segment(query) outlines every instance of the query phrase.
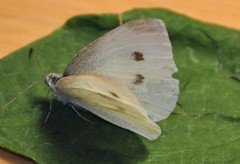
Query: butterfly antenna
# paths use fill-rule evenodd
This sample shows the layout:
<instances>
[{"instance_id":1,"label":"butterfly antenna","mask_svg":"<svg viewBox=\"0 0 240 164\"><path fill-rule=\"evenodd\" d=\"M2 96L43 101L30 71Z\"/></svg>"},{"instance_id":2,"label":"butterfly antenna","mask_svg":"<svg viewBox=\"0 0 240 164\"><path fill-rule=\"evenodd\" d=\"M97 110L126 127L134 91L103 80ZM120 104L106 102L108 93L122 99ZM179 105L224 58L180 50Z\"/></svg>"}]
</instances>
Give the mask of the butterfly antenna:
<instances>
[{"instance_id":1,"label":"butterfly antenna","mask_svg":"<svg viewBox=\"0 0 240 164\"><path fill-rule=\"evenodd\" d=\"M48 64L45 64L43 59L42 59L41 55L40 55L37 53L35 51L33 47L32 46L29 50L28 57L29 55L29 60L30 58L31 60L32 56L36 58L36 60L41 68L43 69L41 70L46 70L46 65Z\"/></svg>"},{"instance_id":2,"label":"butterfly antenna","mask_svg":"<svg viewBox=\"0 0 240 164\"><path fill-rule=\"evenodd\" d=\"M75 108L72 104L69 104L72 109L79 117L88 122L94 125L96 124L92 122L82 116Z\"/></svg>"},{"instance_id":3,"label":"butterfly antenna","mask_svg":"<svg viewBox=\"0 0 240 164\"><path fill-rule=\"evenodd\" d=\"M44 121L44 124L46 124L49 117L52 111L52 107L53 99L51 99L49 110L47 115Z\"/></svg>"},{"instance_id":4,"label":"butterfly antenna","mask_svg":"<svg viewBox=\"0 0 240 164\"><path fill-rule=\"evenodd\" d=\"M19 91L18 95L13 98L4 105L0 110L0 111L4 111L6 108L8 106L14 102L15 101L27 91L41 80L43 78L41 78L35 81L26 88L20 92Z\"/></svg>"},{"instance_id":5,"label":"butterfly antenna","mask_svg":"<svg viewBox=\"0 0 240 164\"><path fill-rule=\"evenodd\" d=\"M49 97L48 96L51 90L50 87L47 91L47 92L45 96L45 97Z\"/></svg>"}]
</instances>

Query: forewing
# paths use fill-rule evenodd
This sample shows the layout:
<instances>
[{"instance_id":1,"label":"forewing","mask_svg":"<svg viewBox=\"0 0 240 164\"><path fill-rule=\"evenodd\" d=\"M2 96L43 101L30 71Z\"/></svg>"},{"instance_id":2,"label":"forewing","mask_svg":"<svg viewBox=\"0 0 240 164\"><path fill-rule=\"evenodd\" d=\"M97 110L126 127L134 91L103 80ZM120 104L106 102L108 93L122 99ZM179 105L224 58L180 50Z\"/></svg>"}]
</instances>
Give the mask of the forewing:
<instances>
[{"instance_id":1,"label":"forewing","mask_svg":"<svg viewBox=\"0 0 240 164\"><path fill-rule=\"evenodd\" d=\"M151 120L148 116L146 111L141 107L141 105L136 98L127 87L126 85L118 81L108 78L100 76L94 75L80 75L76 76L71 76L65 77L59 80L56 85L57 93L63 94L61 96L67 97L69 102L75 105L83 107L94 114L122 128L130 130L139 134L151 140L155 139L160 135L161 131L158 125Z\"/></svg>"},{"instance_id":2,"label":"forewing","mask_svg":"<svg viewBox=\"0 0 240 164\"><path fill-rule=\"evenodd\" d=\"M178 81L172 78L172 74L177 71L177 69L173 60L172 49L164 23L160 20L156 19L141 19L129 22L122 25L104 35L79 52L69 64L64 73L65 76L89 73L94 73L118 79L127 84L130 89L135 95L148 112L152 120L158 121L168 117L175 107L178 96L179 89L178 88Z\"/></svg>"}]
</instances>

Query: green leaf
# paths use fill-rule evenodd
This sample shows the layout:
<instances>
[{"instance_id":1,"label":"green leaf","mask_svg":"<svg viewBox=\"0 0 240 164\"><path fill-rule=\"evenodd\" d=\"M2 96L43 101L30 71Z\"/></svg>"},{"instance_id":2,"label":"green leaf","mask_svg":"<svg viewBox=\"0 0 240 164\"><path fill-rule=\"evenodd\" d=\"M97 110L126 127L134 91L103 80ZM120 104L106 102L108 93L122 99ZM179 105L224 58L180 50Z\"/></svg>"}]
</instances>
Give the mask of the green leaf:
<instances>
[{"instance_id":1,"label":"green leaf","mask_svg":"<svg viewBox=\"0 0 240 164\"><path fill-rule=\"evenodd\" d=\"M180 93L177 107L169 118L159 123L162 129L162 135L155 141L150 141L138 135L115 126L87 112L80 113L85 117L95 123L95 126L81 119L68 107L56 101L53 101L53 110L47 123L43 124L50 106L52 96L47 95L48 90L41 78L50 72L62 73L68 63L79 50L100 36L118 25L118 15L96 15L78 16L71 19L62 27L47 37L37 41L17 51L0 61L1 78L0 82L0 104L5 107L0 112L0 146L29 157L40 163L174 163L237 163L240 159L239 155L240 145L240 46L240 32L212 25L205 24L163 9L152 9L150 10L135 10L124 13L123 18L124 22L132 19L153 17L162 19L166 24L173 47L175 61L179 70L174 77L180 80ZM29 89L28 87L36 81L39 81Z\"/></svg>"}]
</instances>

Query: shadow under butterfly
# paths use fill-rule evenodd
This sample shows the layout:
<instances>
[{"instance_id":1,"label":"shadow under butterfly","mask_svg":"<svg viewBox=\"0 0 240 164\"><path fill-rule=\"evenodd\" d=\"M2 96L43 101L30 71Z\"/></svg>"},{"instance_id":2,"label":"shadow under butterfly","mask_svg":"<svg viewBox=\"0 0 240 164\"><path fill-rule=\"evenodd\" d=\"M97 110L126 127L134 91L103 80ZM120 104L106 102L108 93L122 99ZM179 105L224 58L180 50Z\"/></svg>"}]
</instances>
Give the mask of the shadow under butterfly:
<instances>
[{"instance_id":1,"label":"shadow under butterfly","mask_svg":"<svg viewBox=\"0 0 240 164\"><path fill-rule=\"evenodd\" d=\"M79 113L85 118L89 120L95 124L91 124L84 120L79 118L73 111L71 113L71 107L68 105L63 105L59 102L54 100L53 103L54 109L51 114L46 124L43 124L41 131L44 135L48 137L48 143L51 145L46 145L48 152L48 156L52 157L50 152L54 152L53 155L58 154L57 158L53 160L58 163L94 163L98 160L98 163L107 163L105 162L114 163L118 162L123 163L130 163L133 161L143 161L146 157L147 151L145 147L137 135L133 135L131 132L127 132L123 129L118 129L112 124L108 123L102 119L88 112L81 111L81 108L78 109ZM41 109L42 113L42 117L40 123L44 121L48 112L49 106L50 104L48 99L35 98L32 103L36 105Z\"/></svg>"},{"instance_id":2,"label":"shadow under butterfly","mask_svg":"<svg viewBox=\"0 0 240 164\"><path fill-rule=\"evenodd\" d=\"M99 38L80 51L68 65L63 74L59 75L52 73L46 76L45 81L47 85L51 88L56 98L65 104L69 104L78 107L82 107L88 111L107 121L124 129L132 131L145 137L150 140L154 140L158 138L161 133L161 128L155 123L167 118L175 108L179 92L179 84L178 80L172 78L172 74L178 71L173 59L171 45L165 25L160 19L140 19L128 22L118 27Z\"/></svg>"}]
</instances>

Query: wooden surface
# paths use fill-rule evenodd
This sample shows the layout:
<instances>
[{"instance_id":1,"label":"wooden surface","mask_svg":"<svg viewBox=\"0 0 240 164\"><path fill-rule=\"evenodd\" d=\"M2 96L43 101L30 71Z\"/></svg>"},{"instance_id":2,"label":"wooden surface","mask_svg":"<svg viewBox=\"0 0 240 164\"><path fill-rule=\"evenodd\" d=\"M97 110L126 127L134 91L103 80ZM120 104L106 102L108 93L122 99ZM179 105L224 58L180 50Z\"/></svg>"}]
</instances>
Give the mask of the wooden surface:
<instances>
[{"instance_id":1,"label":"wooden surface","mask_svg":"<svg viewBox=\"0 0 240 164\"><path fill-rule=\"evenodd\" d=\"M59 27L69 18L75 15L91 13L118 13L138 7L162 7L170 9L180 13L182 13L197 19L237 29L240 29L240 0L166 0L119 0L115 1L111 0L90 0L86 1L82 0L73 0L69 1L61 0L0 0L0 58L1 58L35 40L47 35L55 29Z\"/></svg>"},{"instance_id":2,"label":"wooden surface","mask_svg":"<svg viewBox=\"0 0 240 164\"><path fill-rule=\"evenodd\" d=\"M31 42L47 35L57 28L64 24L66 20L75 15L93 13L120 13L135 8L164 7L189 16L204 21L240 30L240 0L115 0L117 1L111 0L73 0L69 1L63 0L0 0L0 58L1 58ZM2 149L0 149L0 164L27 163L28 159L24 159Z\"/></svg>"}]
</instances>

